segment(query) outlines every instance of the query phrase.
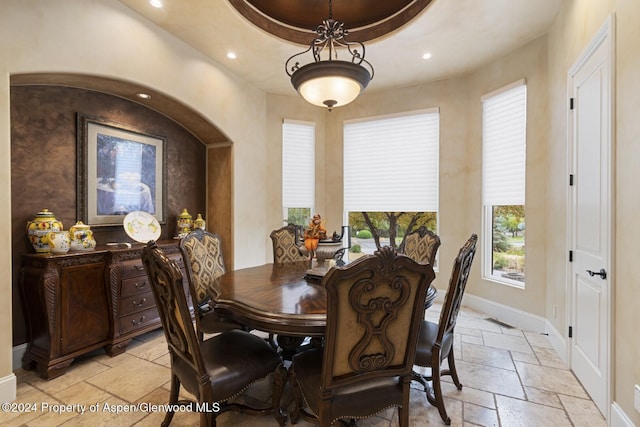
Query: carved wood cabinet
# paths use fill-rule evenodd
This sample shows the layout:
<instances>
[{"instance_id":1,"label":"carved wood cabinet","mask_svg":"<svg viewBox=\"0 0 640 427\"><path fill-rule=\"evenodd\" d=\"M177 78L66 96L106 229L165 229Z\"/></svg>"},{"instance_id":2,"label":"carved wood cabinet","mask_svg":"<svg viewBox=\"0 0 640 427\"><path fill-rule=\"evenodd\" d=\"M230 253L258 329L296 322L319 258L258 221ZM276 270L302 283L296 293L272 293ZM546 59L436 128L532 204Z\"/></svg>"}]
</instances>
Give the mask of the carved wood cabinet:
<instances>
[{"instance_id":1,"label":"carved wood cabinet","mask_svg":"<svg viewBox=\"0 0 640 427\"><path fill-rule=\"evenodd\" d=\"M31 370L35 369L44 379L51 379L63 374L76 357L101 347L111 356L123 353L132 338L161 326L154 299L141 261L142 243L131 248L121 249L99 249L89 252L70 253L63 255L41 254L26 254L24 259L20 283L27 325L28 341L27 349L23 359L23 368ZM182 260L176 240L158 243L166 254L182 267ZM187 295L189 286L183 273Z\"/></svg>"},{"instance_id":2,"label":"carved wood cabinet","mask_svg":"<svg viewBox=\"0 0 640 427\"><path fill-rule=\"evenodd\" d=\"M106 350L109 355L114 356L124 352L130 341L137 336L161 326L160 320L150 285L141 260L142 244L130 249L111 250L110 263L107 268L107 282L110 288L113 310L112 314L113 332ZM183 274L184 288L189 302L190 300L187 279L177 241L157 242L168 257L176 262L181 268Z\"/></svg>"}]
</instances>

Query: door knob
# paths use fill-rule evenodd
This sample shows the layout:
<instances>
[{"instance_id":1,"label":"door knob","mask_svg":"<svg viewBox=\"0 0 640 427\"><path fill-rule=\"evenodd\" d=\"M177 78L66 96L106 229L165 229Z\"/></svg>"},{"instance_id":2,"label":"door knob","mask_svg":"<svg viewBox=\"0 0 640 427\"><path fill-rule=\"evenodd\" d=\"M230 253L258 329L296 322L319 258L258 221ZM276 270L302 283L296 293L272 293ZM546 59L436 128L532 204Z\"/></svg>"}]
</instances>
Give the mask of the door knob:
<instances>
[{"instance_id":1,"label":"door knob","mask_svg":"<svg viewBox=\"0 0 640 427\"><path fill-rule=\"evenodd\" d=\"M595 272L590 270L586 270L587 273L592 277L596 275L600 276L600 278L604 280L607 276L606 272L602 267L599 272Z\"/></svg>"}]
</instances>

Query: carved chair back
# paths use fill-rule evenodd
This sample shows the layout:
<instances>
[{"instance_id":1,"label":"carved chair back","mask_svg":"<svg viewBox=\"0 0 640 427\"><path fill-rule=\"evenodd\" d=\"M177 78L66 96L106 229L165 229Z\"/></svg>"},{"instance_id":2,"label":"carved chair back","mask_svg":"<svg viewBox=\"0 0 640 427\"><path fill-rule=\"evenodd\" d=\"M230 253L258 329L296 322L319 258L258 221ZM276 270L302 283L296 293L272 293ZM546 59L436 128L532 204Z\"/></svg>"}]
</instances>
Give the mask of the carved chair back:
<instances>
[{"instance_id":1,"label":"carved chair back","mask_svg":"<svg viewBox=\"0 0 640 427\"><path fill-rule=\"evenodd\" d=\"M445 296L439 321L439 328L436 343L441 349L441 356L442 360L446 358L453 343L453 334L465 289L473 260L475 255L478 236L474 233L471 236L460 250L455 260L450 278L448 290Z\"/></svg>"},{"instance_id":2,"label":"carved chair back","mask_svg":"<svg viewBox=\"0 0 640 427\"><path fill-rule=\"evenodd\" d=\"M192 297L198 306L202 304L212 297L215 299L219 292L215 286L215 280L226 272L221 243L221 239L215 234L200 229L196 229L185 237L180 241L180 249L185 263L185 267Z\"/></svg>"},{"instance_id":3,"label":"carved chair back","mask_svg":"<svg viewBox=\"0 0 640 427\"><path fill-rule=\"evenodd\" d=\"M170 424L177 407L189 401L178 401L182 385L201 405L205 402L210 405L217 403L221 405L219 411L200 411L200 426L216 426L215 418L221 413L231 409L249 414L260 415L273 414L279 424L283 426L286 418L280 409L280 400L286 375L280 356L265 340L245 331L233 330L223 332L203 341L198 340L182 283L183 279L179 267L172 261L168 259L154 241L150 241L143 249L142 258L151 286L160 316L171 358L171 387L167 412L161 425L166 426ZM274 386L271 407L257 407L249 406L243 401L230 401L257 381L264 378L273 373Z\"/></svg>"},{"instance_id":4,"label":"carved chair back","mask_svg":"<svg viewBox=\"0 0 640 427\"><path fill-rule=\"evenodd\" d=\"M302 261L307 260L307 256L302 253L298 244L298 239L300 235L299 229L300 227L294 224L288 224L287 226L274 230L270 234L271 240L272 238L274 263L278 264L292 262Z\"/></svg>"},{"instance_id":5,"label":"carved chair back","mask_svg":"<svg viewBox=\"0 0 640 427\"><path fill-rule=\"evenodd\" d=\"M424 311L424 302L427 289L435 276L431 265L418 263L388 247L384 247L373 255L361 258L345 267L330 270L323 282L327 292L327 321L322 373L322 383L325 391L360 381L367 381L377 377L411 376L419 330Z\"/></svg>"},{"instance_id":6,"label":"carved chair back","mask_svg":"<svg viewBox=\"0 0 640 427\"><path fill-rule=\"evenodd\" d=\"M406 236L402 252L417 262L422 263L428 263L435 267L436 255L441 243L439 236L429 230L423 225Z\"/></svg>"},{"instance_id":7,"label":"carved chair back","mask_svg":"<svg viewBox=\"0 0 640 427\"><path fill-rule=\"evenodd\" d=\"M207 372L202 357L199 344L193 324L184 289L182 285L183 279L180 269L174 261L169 260L155 242L151 241L144 248L142 254L142 260L149 279L161 320L172 361L172 367L177 364L188 369L173 372L179 377L181 382L192 383L193 379L185 378L186 374L193 378L203 378L202 384L209 384Z\"/></svg>"}]
</instances>

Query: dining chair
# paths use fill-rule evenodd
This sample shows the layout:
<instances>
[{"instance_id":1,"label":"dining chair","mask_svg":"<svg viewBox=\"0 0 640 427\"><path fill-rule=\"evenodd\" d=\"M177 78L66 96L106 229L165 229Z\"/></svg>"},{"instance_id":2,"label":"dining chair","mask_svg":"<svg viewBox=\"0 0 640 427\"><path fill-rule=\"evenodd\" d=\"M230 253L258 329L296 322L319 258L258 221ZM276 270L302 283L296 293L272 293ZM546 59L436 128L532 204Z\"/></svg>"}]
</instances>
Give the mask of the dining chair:
<instances>
[{"instance_id":1,"label":"dining chair","mask_svg":"<svg viewBox=\"0 0 640 427\"><path fill-rule=\"evenodd\" d=\"M420 263L428 263L435 267L436 258L437 252L441 244L441 241L438 235L428 229L424 226L422 226L406 235L403 247L400 252Z\"/></svg>"},{"instance_id":2,"label":"dining chair","mask_svg":"<svg viewBox=\"0 0 640 427\"><path fill-rule=\"evenodd\" d=\"M287 416L280 408L280 400L287 375L280 357L266 341L246 331L238 330L229 330L203 341L198 340L182 283L183 278L179 267L164 254L153 240L143 248L142 259L157 305L169 350L171 370L171 386L168 408L162 426L169 426L178 406L188 405L200 412L200 426L215 426L215 419L219 414L230 410L255 415L273 414L277 422L283 426ZM232 400L256 382L269 376L273 376L274 387L271 407L255 408ZM197 399L197 403L178 400L181 385Z\"/></svg>"},{"instance_id":3,"label":"dining chair","mask_svg":"<svg viewBox=\"0 0 640 427\"><path fill-rule=\"evenodd\" d=\"M289 224L273 231L269 234L273 245L273 253L274 263L278 264L290 262L304 261L309 259L308 257L302 253L298 244L299 230L299 226L293 224Z\"/></svg>"},{"instance_id":4,"label":"dining chair","mask_svg":"<svg viewBox=\"0 0 640 427\"><path fill-rule=\"evenodd\" d=\"M345 266L331 269L321 283L327 292L327 315L324 346L299 353L294 356L289 373L296 404L290 418L294 424L300 417L324 427L338 420L366 418L393 406L398 407L399 425L405 427L409 425L409 399L413 365L416 354L416 345L423 314L426 291L435 276L431 265L418 263L388 247L383 247L372 255L366 255Z\"/></svg>"},{"instance_id":5,"label":"dining chair","mask_svg":"<svg viewBox=\"0 0 640 427\"><path fill-rule=\"evenodd\" d=\"M454 331L464 292L473 260L475 255L477 240L477 235L473 233L460 250L454 262L449 284L440 315L439 322L435 323L427 320L422 321L417 347L417 353L415 361L416 366L431 368L431 376L422 375L414 371L414 379L422 383L428 402L437 407L440 415L445 424L449 425L451 421L446 411L441 384L441 376L450 376L458 390L462 389L456 369L453 347ZM441 369L441 364L446 358L448 362L448 369ZM429 386L428 381L432 381L432 390Z\"/></svg>"},{"instance_id":6,"label":"dining chair","mask_svg":"<svg viewBox=\"0 0 640 427\"><path fill-rule=\"evenodd\" d=\"M233 329L244 329L242 325L225 318L215 311L213 307L218 293L215 283L216 279L226 272L220 237L215 234L197 228L181 240L179 246L183 258L191 296L198 335L201 342L204 338L204 334L212 334Z\"/></svg>"},{"instance_id":7,"label":"dining chair","mask_svg":"<svg viewBox=\"0 0 640 427\"><path fill-rule=\"evenodd\" d=\"M399 251L408 256L417 262L422 263L427 263L435 267L437 253L441 243L439 236L429 230L424 226L420 226L419 228L406 235L404 242ZM425 301L425 315L428 308L432 306L437 296L437 291L435 287L430 287Z\"/></svg>"}]
</instances>

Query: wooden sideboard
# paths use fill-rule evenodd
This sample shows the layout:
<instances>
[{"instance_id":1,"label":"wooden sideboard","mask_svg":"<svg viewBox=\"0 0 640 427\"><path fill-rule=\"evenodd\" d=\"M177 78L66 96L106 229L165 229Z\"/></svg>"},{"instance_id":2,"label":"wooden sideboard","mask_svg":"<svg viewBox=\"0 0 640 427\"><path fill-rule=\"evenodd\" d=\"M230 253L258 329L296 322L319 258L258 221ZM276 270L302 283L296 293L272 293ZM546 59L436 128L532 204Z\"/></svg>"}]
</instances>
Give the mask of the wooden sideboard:
<instances>
[{"instance_id":1,"label":"wooden sideboard","mask_svg":"<svg viewBox=\"0 0 640 427\"><path fill-rule=\"evenodd\" d=\"M134 337L160 327L161 325L154 298L141 261L142 244L135 244L132 248L114 249L99 246L95 251L70 253L63 255L41 254L26 254L24 259L20 283L27 325L28 341L27 349L23 359L23 368L37 371L44 379L51 379L63 374L76 357L101 347L112 357L125 351L128 344ZM183 269L183 264L177 240L157 242L170 259L175 260ZM183 271L185 291L190 302L186 276Z\"/></svg>"}]
</instances>

